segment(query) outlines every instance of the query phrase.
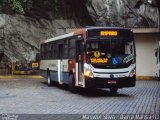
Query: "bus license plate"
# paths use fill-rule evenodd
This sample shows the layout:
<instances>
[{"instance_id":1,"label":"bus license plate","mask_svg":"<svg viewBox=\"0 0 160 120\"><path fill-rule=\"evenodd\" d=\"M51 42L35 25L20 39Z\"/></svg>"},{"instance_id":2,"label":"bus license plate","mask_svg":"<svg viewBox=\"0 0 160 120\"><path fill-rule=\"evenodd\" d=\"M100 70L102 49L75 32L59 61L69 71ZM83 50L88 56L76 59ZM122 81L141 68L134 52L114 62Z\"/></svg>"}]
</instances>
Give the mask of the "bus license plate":
<instances>
[{"instance_id":1,"label":"bus license plate","mask_svg":"<svg viewBox=\"0 0 160 120\"><path fill-rule=\"evenodd\" d=\"M108 84L116 84L116 81L110 80L109 82L108 80Z\"/></svg>"}]
</instances>

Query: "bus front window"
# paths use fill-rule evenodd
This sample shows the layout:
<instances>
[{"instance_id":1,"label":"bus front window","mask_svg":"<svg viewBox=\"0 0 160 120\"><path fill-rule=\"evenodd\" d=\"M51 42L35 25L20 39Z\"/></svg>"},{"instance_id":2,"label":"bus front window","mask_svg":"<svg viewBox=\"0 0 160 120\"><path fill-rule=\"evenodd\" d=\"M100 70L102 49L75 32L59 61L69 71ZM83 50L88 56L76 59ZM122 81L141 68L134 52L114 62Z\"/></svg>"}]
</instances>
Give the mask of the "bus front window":
<instances>
[{"instance_id":1,"label":"bus front window","mask_svg":"<svg viewBox=\"0 0 160 120\"><path fill-rule=\"evenodd\" d=\"M86 45L87 47L86 51L87 53L87 63L96 64L102 64L115 65L119 65L126 64L132 62L134 62L134 46L133 41L122 40L118 39L105 39L101 40L88 40Z\"/></svg>"}]
</instances>

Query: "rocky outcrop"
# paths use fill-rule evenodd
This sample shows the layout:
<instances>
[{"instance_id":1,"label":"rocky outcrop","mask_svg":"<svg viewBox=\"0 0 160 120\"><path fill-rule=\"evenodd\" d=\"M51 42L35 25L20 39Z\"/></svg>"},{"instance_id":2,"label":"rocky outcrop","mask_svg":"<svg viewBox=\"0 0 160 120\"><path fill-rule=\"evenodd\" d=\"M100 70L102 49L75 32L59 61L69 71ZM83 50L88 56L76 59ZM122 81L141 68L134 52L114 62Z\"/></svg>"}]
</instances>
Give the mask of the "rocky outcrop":
<instances>
[{"instance_id":1,"label":"rocky outcrop","mask_svg":"<svg viewBox=\"0 0 160 120\"><path fill-rule=\"evenodd\" d=\"M156 7L157 3L153 0L92 0L91 6L88 6L88 12L82 0L62 0L60 3L59 8L57 13L50 11L45 11L49 7L45 7L42 0L39 4L35 4L35 7L27 15L30 17L26 17L21 15L14 15L0 14L0 27L4 27L5 38L5 44L1 44L4 42L0 40L0 50L3 50L5 54L12 62L19 61L27 61L34 60L36 52L39 52L40 45L40 41L56 36L64 34L67 31L59 28L74 27L79 27L79 26L83 27L87 25L91 26L92 25L103 26L112 26L135 27L158 27L158 8ZM62 19L64 20L55 20L56 19ZM45 12L43 13L39 11ZM36 0L34 1L40 1Z\"/></svg>"},{"instance_id":2,"label":"rocky outcrop","mask_svg":"<svg viewBox=\"0 0 160 120\"><path fill-rule=\"evenodd\" d=\"M92 18L96 24L96 25L101 26L114 26L133 27L157 27L158 25L158 3L156 3L156 0L92 0L92 6L90 7L88 7L89 12L92 17Z\"/></svg>"},{"instance_id":3,"label":"rocky outcrop","mask_svg":"<svg viewBox=\"0 0 160 120\"><path fill-rule=\"evenodd\" d=\"M27 61L27 62L35 59L35 55L38 51L39 53L40 46L40 42L43 40L59 35L63 34L66 32L62 29L58 29L61 28L70 27L74 27L78 25L75 25L74 21L70 20L55 20L35 19L18 15L12 15L0 14L0 18L1 24L0 22L1 27L4 27L5 41L5 46L0 45L0 48L4 47L4 51L6 56L13 62L18 61Z\"/></svg>"},{"instance_id":4,"label":"rocky outcrop","mask_svg":"<svg viewBox=\"0 0 160 120\"><path fill-rule=\"evenodd\" d=\"M76 27L83 26L94 25L94 23L88 13L87 9L85 5L85 0L61 0L57 1L49 0L32 0L33 2L31 9L29 9L25 12L24 16L20 15L15 15L16 12L7 4L0 5L0 12L6 14L0 14L0 27L4 27L5 37L5 44L4 46L0 40L0 50L4 49L3 50L10 60L11 61L15 62L16 61L27 61L34 60L35 56L35 53L39 52L40 45L40 41L46 39L56 36L61 35L65 33L65 30L62 28L71 27Z\"/></svg>"}]
</instances>

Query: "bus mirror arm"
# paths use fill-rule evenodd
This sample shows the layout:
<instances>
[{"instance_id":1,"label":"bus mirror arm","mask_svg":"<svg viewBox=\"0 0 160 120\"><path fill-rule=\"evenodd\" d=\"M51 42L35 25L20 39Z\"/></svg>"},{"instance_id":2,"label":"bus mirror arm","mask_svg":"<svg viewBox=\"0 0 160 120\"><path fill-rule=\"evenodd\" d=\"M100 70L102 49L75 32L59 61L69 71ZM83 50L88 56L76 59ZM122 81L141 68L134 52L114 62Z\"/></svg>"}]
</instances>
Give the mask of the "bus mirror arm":
<instances>
[{"instance_id":1,"label":"bus mirror arm","mask_svg":"<svg viewBox=\"0 0 160 120\"><path fill-rule=\"evenodd\" d=\"M158 49L156 49L155 53L155 57L157 57L158 53Z\"/></svg>"}]
</instances>

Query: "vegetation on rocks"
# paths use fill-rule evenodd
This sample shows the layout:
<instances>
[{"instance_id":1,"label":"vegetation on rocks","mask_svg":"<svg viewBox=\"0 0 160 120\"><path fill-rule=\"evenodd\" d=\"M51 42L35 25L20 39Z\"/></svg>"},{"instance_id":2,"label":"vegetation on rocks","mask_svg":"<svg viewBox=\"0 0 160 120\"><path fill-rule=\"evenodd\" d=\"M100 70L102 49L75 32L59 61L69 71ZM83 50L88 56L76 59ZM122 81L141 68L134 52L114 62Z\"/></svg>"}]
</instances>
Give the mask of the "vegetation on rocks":
<instances>
[{"instance_id":1,"label":"vegetation on rocks","mask_svg":"<svg viewBox=\"0 0 160 120\"><path fill-rule=\"evenodd\" d=\"M39 5L39 4L43 5L47 8L49 9L47 10L52 10L57 11L60 4L58 3L62 3L66 1L62 0L58 0L60 1L56 0L0 0L0 3L2 10L6 8L12 10L17 13L21 14L25 14L25 13L30 11L31 9L32 8L36 6L36 4ZM93 0L81 0L86 6L90 6L92 1ZM76 0L79 2L80 0ZM69 0L72 1L74 0Z\"/></svg>"}]
</instances>

